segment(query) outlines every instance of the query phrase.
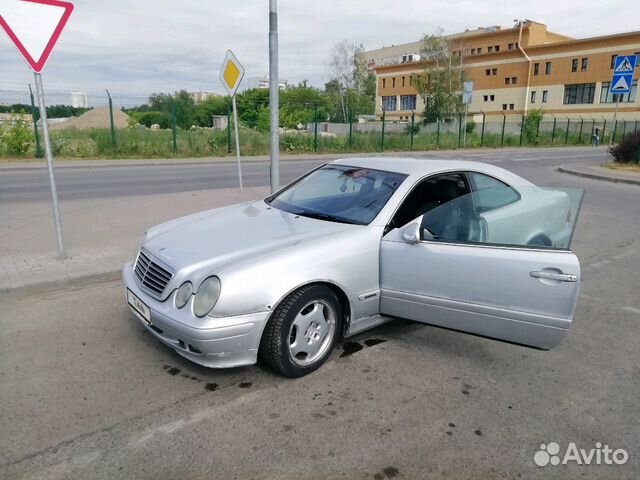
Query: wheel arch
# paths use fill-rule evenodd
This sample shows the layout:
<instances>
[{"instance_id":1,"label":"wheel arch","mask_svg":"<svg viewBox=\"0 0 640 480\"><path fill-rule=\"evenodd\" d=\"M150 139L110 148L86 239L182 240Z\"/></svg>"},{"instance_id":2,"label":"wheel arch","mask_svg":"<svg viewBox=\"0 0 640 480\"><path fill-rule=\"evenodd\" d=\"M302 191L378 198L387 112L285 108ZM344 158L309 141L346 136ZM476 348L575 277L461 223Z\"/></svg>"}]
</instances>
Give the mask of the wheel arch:
<instances>
[{"instance_id":1,"label":"wheel arch","mask_svg":"<svg viewBox=\"0 0 640 480\"><path fill-rule=\"evenodd\" d=\"M271 319L273 313L287 297L296 291L302 288L315 285L325 286L330 289L335 293L339 300L343 315L342 322L342 330L339 334L343 335L348 329L350 322L353 317L352 305L350 300L343 287L334 282L327 280L314 280L298 285L291 289L281 296L275 304L271 306L271 312L265 326Z\"/></svg>"}]
</instances>

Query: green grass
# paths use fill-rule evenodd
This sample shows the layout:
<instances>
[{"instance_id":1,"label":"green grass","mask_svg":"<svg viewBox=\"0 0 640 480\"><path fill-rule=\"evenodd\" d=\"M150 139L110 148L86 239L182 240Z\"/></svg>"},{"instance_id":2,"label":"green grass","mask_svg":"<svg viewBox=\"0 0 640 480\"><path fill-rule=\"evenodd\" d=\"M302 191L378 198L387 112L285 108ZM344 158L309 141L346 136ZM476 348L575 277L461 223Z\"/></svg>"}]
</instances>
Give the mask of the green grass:
<instances>
[{"instance_id":1,"label":"green grass","mask_svg":"<svg viewBox=\"0 0 640 480\"><path fill-rule=\"evenodd\" d=\"M174 152L172 132L167 130L129 129L117 131L115 147L109 130L68 130L50 132L54 156L58 158L77 159L170 158L205 157L235 155L233 138L231 152L229 152L227 132L200 129L191 131L177 130L176 151ZM355 133L351 136L333 137L317 136L317 150L312 132L307 134L286 134L281 136L281 153L288 153L364 153L382 152L382 138L380 133ZM461 143L457 133L419 133L413 136L413 149L410 134L386 133L384 140L384 151L421 151L458 148ZM589 133L583 133L582 138L572 132L566 137L566 130L558 129L552 139L551 133L540 133L533 139L522 138L522 146L539 146L588 145L590 141ZM521 146L520 134L505 134L503 140L501 134L486 133L483 138L477 130L466 135L466 148ZM269 153L269 134L249 129L241 129L240 136L241 151L243 156L265 155ZM0 158L16 158L16 154L8 148L4 148L0 137ZM27 151L19 158L26 159L35 157L35 144L31 138L31 144Z\"/></svg>"}]
</instances>

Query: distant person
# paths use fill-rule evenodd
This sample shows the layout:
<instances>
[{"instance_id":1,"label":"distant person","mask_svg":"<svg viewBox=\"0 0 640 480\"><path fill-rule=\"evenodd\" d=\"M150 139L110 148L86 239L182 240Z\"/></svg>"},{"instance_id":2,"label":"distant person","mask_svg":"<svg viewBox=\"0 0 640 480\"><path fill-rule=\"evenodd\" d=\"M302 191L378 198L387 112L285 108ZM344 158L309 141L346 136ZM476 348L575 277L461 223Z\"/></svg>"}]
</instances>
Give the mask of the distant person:
<instances>
[{"instance_id":1,"label":"distant person","mask_svg":"<svg viewBox=\"0 0 640 480\"><path fill-rule=\"evenodd\" d=\"M592 145L593 147L597 147L598 146L600 141L599 132L599 128L595 128L595 129L592 135Z\"/></svg>"}]
</instances>

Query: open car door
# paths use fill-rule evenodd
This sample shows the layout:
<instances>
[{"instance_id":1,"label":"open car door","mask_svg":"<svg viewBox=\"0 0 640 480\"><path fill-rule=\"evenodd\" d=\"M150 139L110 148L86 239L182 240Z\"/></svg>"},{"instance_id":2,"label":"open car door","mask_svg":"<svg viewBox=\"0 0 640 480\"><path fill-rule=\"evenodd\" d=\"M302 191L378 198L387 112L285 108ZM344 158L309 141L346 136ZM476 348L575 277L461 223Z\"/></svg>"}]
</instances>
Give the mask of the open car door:
<instances>
[{"instance_id":1,"label":"open car door","mask_svg":"<svg viewBox=\"0 0 640 480\"><path fill-rule=\"evenodd\" d=\"M472 187L471 192L434 208L402 228L392 230L381 241L381 314L409 319L487 337L548 350L559 344L569 329L574 315L580 286L580 265L570 246L583 196L582 190L529 187L514 189L499 181L483 175L467 173Z\"/></svg>"}]
</instances>

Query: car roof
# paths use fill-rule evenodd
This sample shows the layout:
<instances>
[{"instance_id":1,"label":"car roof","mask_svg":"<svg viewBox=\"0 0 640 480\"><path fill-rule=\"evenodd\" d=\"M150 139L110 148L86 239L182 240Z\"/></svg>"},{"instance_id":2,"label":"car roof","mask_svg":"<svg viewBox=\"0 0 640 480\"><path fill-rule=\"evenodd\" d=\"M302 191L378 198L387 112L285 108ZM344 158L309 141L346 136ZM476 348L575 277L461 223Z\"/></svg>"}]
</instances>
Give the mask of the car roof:
<instances>
[{"instance_id":1,"label":"car roof","mask_svg":"<svg viewBox=\"0 0 640 480\"><path fill-rule=\"evenodd\" d=\"M475 171L488 174L503 180L512 185L527 186L533 185L526 180L502 168L487 163L465 160L397 157L350 157L336 160L330 163L335 164L395 172L412 176L423 177L428 175L446 171Z\"/></svg>"}]
</instances>

